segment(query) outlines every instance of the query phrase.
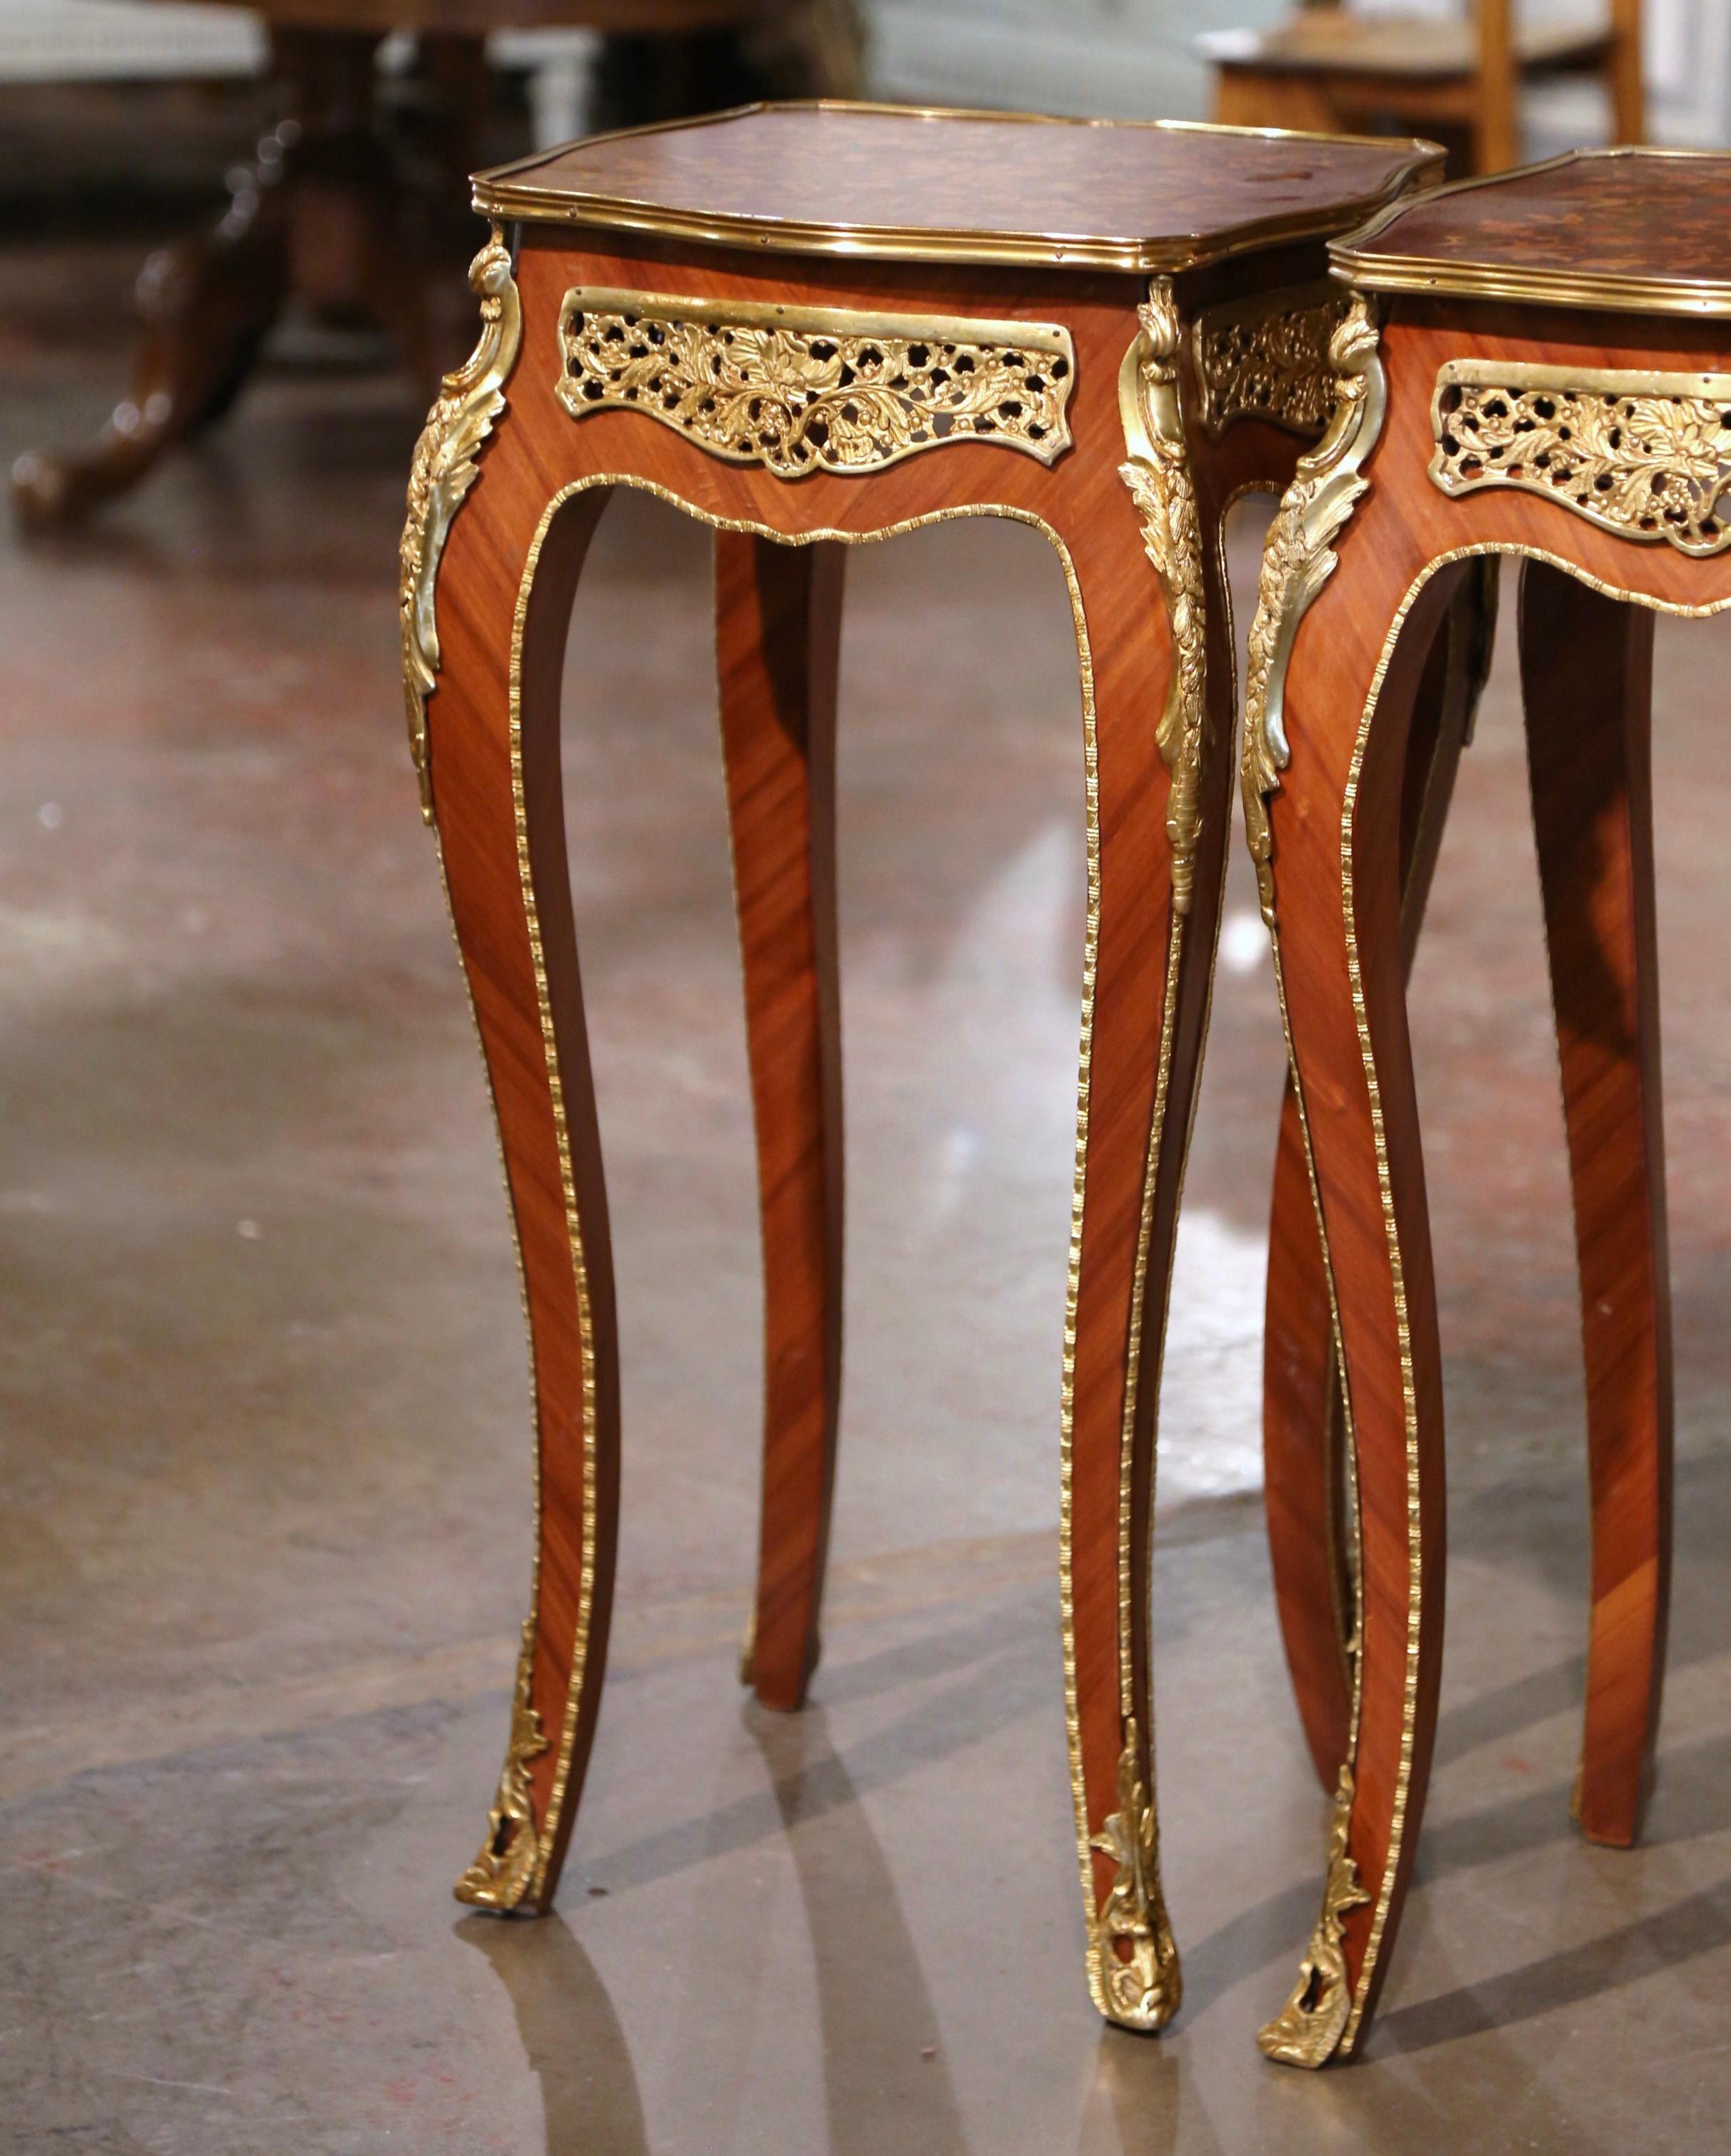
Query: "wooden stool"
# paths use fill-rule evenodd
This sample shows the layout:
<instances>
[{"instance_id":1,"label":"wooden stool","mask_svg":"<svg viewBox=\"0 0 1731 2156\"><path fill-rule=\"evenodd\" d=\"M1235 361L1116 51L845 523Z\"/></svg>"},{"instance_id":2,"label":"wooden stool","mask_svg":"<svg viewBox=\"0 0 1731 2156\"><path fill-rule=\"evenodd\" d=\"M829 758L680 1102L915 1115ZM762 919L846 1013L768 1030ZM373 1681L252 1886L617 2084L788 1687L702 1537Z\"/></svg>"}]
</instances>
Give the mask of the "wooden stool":
<instances>
[{"instance_id":1,"label":"wooden stool","mask_svg":"<svg viewBox=\"0 0 1731 2156\"><path fill-rule=\"evenodd\" d=\"M1356 1492L1351 1674L1323 1913L1290 2003L1261 2041L1272 2057L1314 2066L1359 2044L1386 1970L1417 1839L1434 1733L1442 1632L1444 1507L1441 1380L1429 1231L1405 1008L1401 880L1415 680L1441 611L1487 558L1523 557L1519 628L1528 739L1573 1182L1584 1315L1593 1510L1592 1616L1578 1818L1590 1839L1626 1845L1638 1831L1661 1697L1669 1570L1671 1390L1649 783L1651 613L1707 613L1731 604L1731 524L1718 514L1731 463L1731 157L1597 152L1436 193L1331 249L1336 274L1354 287L1330 431L1300 465L1267 545L1246 695L1244 798L1276 959L1341 1348ZM1323 1598L1293 1596L1282 1615L1319 1668L1333 1645ZM1286 1509L1317 1550L1315 1491Z\"/></svg>"},{"instance_id":2,"label":"wooden stool","mask_svg":"<svg viewBox=\"0 0 1731 2156\"><path fill-rule=\"evenodd\" d=\"M1204 1031L1229 814L1235 696L1220 525L1239 493L1284 485L1332 394L1327 345L1345 303L1323 280L1323 240L1436 170L1430 146L835 106L773 107L593 141L481 177L475 198L496 233L474 266L485 334L434 410L416 456L403 546L403 636L413 752L442 858L502 1133L529 1315L540 1452L538 1552L507 1757L483 1848L457 1892L485 1908L547 1907L571 1830L599 1700L613 1574L619 1471L618 1367L605 1201L568 888L560 777L559 692L567 626L585 550L611 488L651 490L714 527L723 742L741 924L765 1251L767 1405L760 1563L748 1679L768 1704L798 1707L814 1666L839 1393L841 1185L831 777L839 610L845 548L942 519L992 514L1030 524L1050 539L1071 592L1081 676L1087 901L1074 1220L1062 1363L1062 1604L1068 1729L1094 1999L1113 2020L1151 2029L1176 2008L1179 1974L1160 1898L1149 1748L1146 1622L1153 1422L1175 1214Z\"/></svg>"}]
</instances>

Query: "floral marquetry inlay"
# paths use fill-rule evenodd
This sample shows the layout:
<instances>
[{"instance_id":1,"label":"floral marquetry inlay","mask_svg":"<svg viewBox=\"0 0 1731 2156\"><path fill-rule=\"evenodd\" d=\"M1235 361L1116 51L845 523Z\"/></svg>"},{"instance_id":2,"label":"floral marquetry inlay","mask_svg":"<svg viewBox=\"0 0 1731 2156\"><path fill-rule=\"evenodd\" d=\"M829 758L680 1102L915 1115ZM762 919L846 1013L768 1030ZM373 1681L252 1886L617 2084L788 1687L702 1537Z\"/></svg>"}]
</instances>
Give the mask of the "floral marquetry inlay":
<instances>
[{"instance_id":1,"label":"floral marquetry inlay","mask_svg":"<svg viewBox=\"0 0 1731 2156\"><path fill-rule=\"evenodd\" d=\"M970 318L943 318L674 297L580 285L566 293L561 315L561 401L574 418L619 409L640 412L680 432L708 453L737 462L760 464L781 478L876 470L923 450L965 440L1003 445L1051 463L1071 443L1065 412L1076 372L1071 336L1060 325Z\"/></svg>"},{"instance_id":2,"label":"floral marquetry inlay","mask_svg":"<svg viewBox=\"0 0 1731 2156\"><path fill-rule=\"evenodd\" d=\"M1667 542L1688 556L1707 557L1731 546L1731 516L1721 516L1721 502L1731 482L1731 375L1588 370L1462 359L1441 367L1433 402L1432 480L1446 493L1456 496L1486 488L1512 488L1552 499L1623 537L1642 542Z\"/></svg>"}]
</instances>

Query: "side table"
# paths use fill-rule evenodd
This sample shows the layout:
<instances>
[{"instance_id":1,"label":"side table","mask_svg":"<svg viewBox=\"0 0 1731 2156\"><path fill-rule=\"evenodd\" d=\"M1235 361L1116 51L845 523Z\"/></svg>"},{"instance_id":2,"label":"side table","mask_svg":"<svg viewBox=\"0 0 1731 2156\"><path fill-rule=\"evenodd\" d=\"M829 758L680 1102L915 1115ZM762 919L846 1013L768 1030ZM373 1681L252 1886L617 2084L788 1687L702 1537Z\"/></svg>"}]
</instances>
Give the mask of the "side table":
<instances>
[{"instance_id":1,"label":"side table","mask_svg":"<svg viewBox=\"0 0 1731 2156\"><path fill-rule=\"evenodd\" d=\"M608 1630L618 1497L619 1382L606 1207L567 873L559 749L560 670L583 552L614 487L652 491L715 529L721 683L764 1229L768 1378L763 1520L750 1680L769 1704L797 1706L814 1664L840 1382L840 1129L830 785L837 631L845 549L938 520L989 514L1026 522L1050 540L1071 598L1084 705L1077 777L1088 860L1074 1214L1061 1368L1061 1599L1068 1731L1092 1994L1102 2014L1133 2028L1159 2027L1178 2005L1178 1967L1161 1901L1150 1753L1146 1617L1154 1403L1175 1217L1205 1019L1230 796L1235 695L1220 526L1238 494L1283 486L1325 421L1343 298L1326 284L1323 241L1436 172L1431 147L1168 125L1112 125L822 105L768 108L595 140L480 177L475 199L496 233L475 264L483 340L436 404L416 454L403 545L403 645L413 756L442 860L499 1118L529 1315L539 1450L537 1555L506 1758L482 1849L457 1891L480 1907L545 1909L554 1893L595 1725Z\"/></svg>"},{"instance_id":2,"label":"side table","mask_svg":"<svg viewBox=\"0 0 1731 2156\"><path fill-rule=\"evenodd\" d=\"M1354 1494L1351 1694L1321 1916L1291 2000L1261 2041L1271 2057L1316 2066L1360 2045L1387 1969L1419 1833L1435 1727L1442 1630L1443 1448L1435 1291L1405 1003L1400 854L1411 680L1451 594L1488 558L1521 557L1520 657L1581 1272L1593 1512L1592 1615L1578 1819L1589 1838L1621 1846L1637 1834L1659 1712L1669 1573L1672 1409L1649 771L1652 613L1708 614L1731 604L1731 157L1618 150L1436 192L1330 250L1353 295L1329 434L1301 463L1269 538L1247 683L1243 793L1280 984L1342 1350Z\"/></svg>"}]
</instances>

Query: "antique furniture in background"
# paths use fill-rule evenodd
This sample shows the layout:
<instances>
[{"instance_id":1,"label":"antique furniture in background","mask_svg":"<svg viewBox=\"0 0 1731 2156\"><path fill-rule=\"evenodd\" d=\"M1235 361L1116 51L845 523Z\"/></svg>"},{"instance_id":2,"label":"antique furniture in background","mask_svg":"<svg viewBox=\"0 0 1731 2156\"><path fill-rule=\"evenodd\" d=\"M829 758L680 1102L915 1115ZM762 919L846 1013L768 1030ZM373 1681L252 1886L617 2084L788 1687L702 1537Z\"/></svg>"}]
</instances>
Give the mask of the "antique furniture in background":
<instances>
[{"instance_id":1,"label":"antique furniture in background","mask_svg":"<svg viewBox=\"0 0 1731 2156\"><path fill-rule=\"evenodd\" d=\"M1731 520L1720 516L1731 467L1731 158L1610 151L1434 193L1330 250L1356 296L1336 346L1340 382L1328 435L1301 464L1268 542L1246 689L1244 798L1292 1046L1298 1131L1317 1195L1327 1294L1337 1313L1352 1465L1348 1691L1307 1709L1318 1763L1340 1762L1323 1911L1292 1999L1262 2040L1271 2056L1312 2066L1359 2046L1385 1974L1415 1850L1434 1734L1442 1628L1444 1506L1441 1377L1425 1194L1405 998L1408 939L1400 891L1415 681L1441 616L1488 559L1523 557L1518 621L1523 686L1581 1271L1593 1511L1592 1611L1578 1818L1589 1838L1626 1846L1639 1830L1660 1707L1669 1574L1672 1409L1649 773L1652 613L1708 614L1731 605ZM1325 1594L1282 1598L1294 1670L1326 1674L1339 1650ZM1296 1523L1318 1569L1319 1502L1301 1448L1271 1460L1271 1517Z\"/></svg>"},{"instance_id":2,"label":"antique furniture in background","mask_svg":"<svg viewBox=\"0 0 1731 2156\"><path fill-rule=\"evenodd\" d=\"M1221 121L1329 130L1419 129L1445 143L1461 173L1489 173L1516 164L1520 158L1519 95L1523 85L1584 74L1602 79L1609 105L1612 141L1639 143L1645 135L1640 0L1609 0L1602 24L1543 23L1523 28L1514 21L1515 0L1464 0L1459 17L1384 11L1357 13L1340 0L1302 0L1298 10L1267 28L1209 33L1197 45L1217 70L1215 116Z\"/></svg>"},{"instance_id":3,"label":"antique furniture in background","mask_svg":"<svg viewBox=\"0 0 1731 2156\"><path fill-rule=\"evenodd\" d=\"M472 309L460 273L473 242L467 177L481 160L490 86L484 40L496 29L583 27L606 32L598 88L607 104L646 103L654 118L737 100L755 80L795 94L850 90L859 53L850 42L847 0L243 0L268 20L281 116L250 165L230 174L231 204L213 233L153 254L138 281L142 329L129 393L89 449L21 457L12 475L13 506L27 527L69 524L137 483L167 449L223 415L240 390L265 337L291 297L385 327L425 394L463 346ZM419 74L407 116L382 110L375 61L387 33L407 30L419 36Z\"/></svg>"},{"instance_id":4,"label":"antique furniture in background","mask_svg":"<svg viewBox=\"0 0 1731 2156\"><path fill-rule=\"evenodd\" d=\"M560 777L560 687L567 629L585 549L612 488L647 489L714 528L722 731L742 937L766 1264L765 1475L750 1681L770 1705L799 1705L814 1662L840 1383L841 1139L831 791L837 640L845 549L937 520L988 514L1025 522L1050 539L1071 597L1084 703L1078 764L1088 861L1075 1208L1061 1368L1062 1607L1068 1728L1092 1994L1102 2014L1135 2029L1161 2026L1178 2005L1179 1970L1161 1903L1148 1738L1148 1543L1160 1333L1220 908L1235 714L1219 527L1237 494L1283 486L1324 424L1342 295L1325 282L1323 240L1436 172L1427 145L808 105L594 140L482 177L475 198L496 232L474 265L485 330L470 366L448 381L417 450L403 546L403 649L414 758L440 851L500 1121L529 1312L539 1441L538 1551L506 1759L483 1847L457 1891L486 1908L548 1907L573 1825L599 1700L613 1578L619 1444L618 1358L603 1176L570 901Z\"/></svg>"}]
</instances>

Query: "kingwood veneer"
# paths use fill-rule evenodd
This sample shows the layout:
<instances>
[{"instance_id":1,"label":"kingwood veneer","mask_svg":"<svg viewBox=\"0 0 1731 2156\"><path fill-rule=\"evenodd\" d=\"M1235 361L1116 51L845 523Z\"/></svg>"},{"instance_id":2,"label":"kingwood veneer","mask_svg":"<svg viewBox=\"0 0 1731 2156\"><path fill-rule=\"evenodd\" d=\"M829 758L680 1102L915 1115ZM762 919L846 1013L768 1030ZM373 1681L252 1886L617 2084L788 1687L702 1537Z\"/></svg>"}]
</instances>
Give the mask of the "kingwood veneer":
<instances>
[{"instance_id":1,"label":"kingwood veneer","mask_svg":"<svg viewBox=\"0 0 1731 2156\"><path fill-rule=\"evenodd\" d=\"M832 769L837 628L845 548L941 518L1000 515L1043 531L1069 585L1081 672L1088 896L1073 1235L1061 1361L1062 1601L1068 1729L1093 1998L1114 2021L1153 2029L1176 2009L1179 1973L1161 1901L1151 1766L1146 1624L1153 1426L1173 1235L1206 1014L1230 801L1234 696L1220 521L1239 493L1282 487L1325 420L1339 299L1323 283L1323 241L1435 171L1427 146L852 108L773 108L588 143L481 179L475 200L496 228L473 270L486 323L475 359L448 382L417 452L403 552L404 648L415 757L441 853L501 1131L531 1330L539 1450L538 1551L507 1755L483 1846L458 1892L482 1907L544 1909L554 1893L596 1722L610 1604L618 1491L619 1368L603 1177L568 887L560 776L559 691L567 628L586 547L612 488L649 489L715 528L723 740L742 929L765 1250L768 1373L763 1526L750 1679L767 1702L797 1706L814 1664L840 1385L840 1124L834 911Z\"/></svg>"}]
</instances>

